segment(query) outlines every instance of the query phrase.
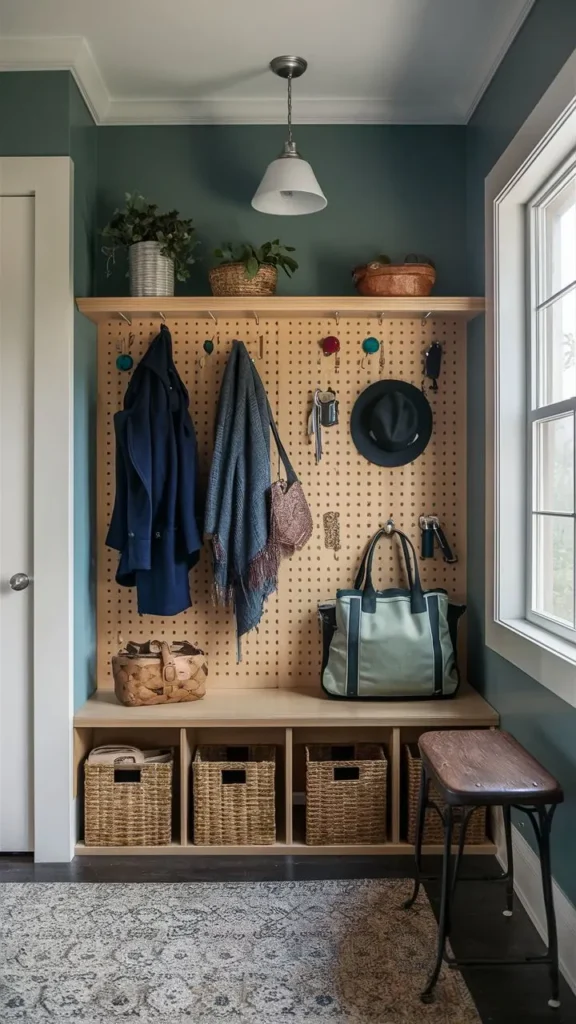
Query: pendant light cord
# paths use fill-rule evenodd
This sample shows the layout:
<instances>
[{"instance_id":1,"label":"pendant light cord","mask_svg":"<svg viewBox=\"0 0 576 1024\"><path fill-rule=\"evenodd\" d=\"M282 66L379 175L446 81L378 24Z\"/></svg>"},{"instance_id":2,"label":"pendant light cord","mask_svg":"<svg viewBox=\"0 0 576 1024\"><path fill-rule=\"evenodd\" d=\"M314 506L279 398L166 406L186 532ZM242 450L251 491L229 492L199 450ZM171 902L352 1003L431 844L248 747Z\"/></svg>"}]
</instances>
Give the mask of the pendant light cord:
<instances>
[{"instance_id":1,"label":"pendant light cord","mask_svg":"<svg viewBox=\"0 0 576 1024\"><path fill-rule=\"evenodd\" d=\"M287 88L288 94L288 142L291 143L293 142L292 128L292 75L289 75L287 79L288 84Z\"/></svg>"}]
</instances>

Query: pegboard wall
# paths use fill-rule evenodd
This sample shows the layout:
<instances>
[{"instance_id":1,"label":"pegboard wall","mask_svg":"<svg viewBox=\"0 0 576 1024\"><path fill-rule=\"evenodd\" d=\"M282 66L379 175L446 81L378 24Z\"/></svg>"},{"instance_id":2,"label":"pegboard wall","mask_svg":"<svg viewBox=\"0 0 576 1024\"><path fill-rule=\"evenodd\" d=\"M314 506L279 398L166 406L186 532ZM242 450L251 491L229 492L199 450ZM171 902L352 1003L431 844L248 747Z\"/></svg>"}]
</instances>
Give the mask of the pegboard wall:
<instances>
[{"instance_id":1,"label":"pegboard wall","mask_svg":"<svg viewBox=\"0 0 576 1024\"><path fill-rule=\"evenodd\" d=\"M207 542L190 578L194 607L173 619L137 615L135 591L117 586L114 579L118 555L106 547L105 538L114 502L115 458L113 415L121 406L130 375L115 368L119 347L134 335L131 353L137 362L160 327L160 321L140 320L120 326L117 319L100 323L98 355L98 572L98 686L111 689L110 657L128 640L191 639L209 654L209 687L299 687L319 682L321 646L317 612L318 602L333 598L338 587L352 587L359 560L368 540L390 515L420 549L419 515L437 514L459 559L455 565L444 564L440 553L420 564L425 587L444 586L455 599L466 597L466 409L465 322L457 320L341 319L337 327L333 319L223 320L211 328L205 319L169 319L177 368L190 393L190 408L198 438L201 484L205 489L209 471L217 398L232 339L243 339L252 355L269 397L281 436L302 483L314 516L314 534L309 544L281 567L278 593L269 598L259 628L242 640L242 661L237 665L234 620L229 610L213 606L211 553ZM433 436L423 455L412 464L391 469L374 466L358 453L349 434L350 409L362 389L382 376L403 379L421 386L424 349L434 338L443 344L443 361L438 393L428 393L434 419ZM324 455L318 466L307 433L307 419L314 388L335 389L340 403L340 425L323 431ZM397 585L401 580L396 540L382 539L375 567L378 588ZM326 550L322 515L329 511L339 511L341 551ZM384 364L381 374L378 354L365 358L360 343L371 334L383 342ZM319 342L328 334L337 334L341 343L338 369L334 356L324 357ZM200 366L204 340L213 336L214 351ZM272 444L274 474L277 466Z\"/></svg>"}]
</instances>

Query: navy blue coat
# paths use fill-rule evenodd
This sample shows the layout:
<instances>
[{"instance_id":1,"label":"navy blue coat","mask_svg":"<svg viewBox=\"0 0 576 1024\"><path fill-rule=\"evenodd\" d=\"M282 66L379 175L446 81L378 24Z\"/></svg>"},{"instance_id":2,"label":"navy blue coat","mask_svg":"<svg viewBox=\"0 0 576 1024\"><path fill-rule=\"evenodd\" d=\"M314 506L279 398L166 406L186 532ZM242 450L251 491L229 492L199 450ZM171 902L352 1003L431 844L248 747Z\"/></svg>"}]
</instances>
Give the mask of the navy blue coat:
<instances>
[{"instance_id":1,"label":"navy blue coat","mask_svg":"<svg viewBox=\"0 0 576 1024\"><path fill-rule=\"evenodd\" d=\"M172 342L169 330L163 325L134 372L126 392L123 409L114 416L116 440L116 499L106 543L121 552L116 579L121 586L136 586L139 614L174 616L191 606L188 572L198 561L202 540L196 517L197 448L193 424L188 410L189 402L188 392L178 375L172 357Z\"/></svg>"}]
</instances>

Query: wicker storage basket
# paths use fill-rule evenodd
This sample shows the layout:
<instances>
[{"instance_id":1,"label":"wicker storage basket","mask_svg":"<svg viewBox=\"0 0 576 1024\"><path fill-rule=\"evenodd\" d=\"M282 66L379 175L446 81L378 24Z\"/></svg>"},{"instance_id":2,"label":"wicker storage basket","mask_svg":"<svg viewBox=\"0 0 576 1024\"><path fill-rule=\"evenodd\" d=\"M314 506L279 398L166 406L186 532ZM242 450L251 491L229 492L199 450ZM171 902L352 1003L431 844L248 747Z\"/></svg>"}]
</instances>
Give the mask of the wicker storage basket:
<instances>
[{"instance_id":1,"label":"wicker storage basket","mask_svg":"<svg viewBox=\"0 0 576 1024\"><path fill-rule=\"evenodd\" d=\"M276 837L275 806L275 748L271 746L230 747L220 746L200 746L196 752L193 764L194 843L198 845L263 845L274 844Z\"/></svg>"},{"instance_id":2,"label":"wicker storage basket","mask_svg":"<svg viewBox=\"0 0 576 1024\"><path fill-rule=\"evenodd\" d=\"M408 297L429 296L436 279L436 270L429 264L422 264L410 263L397 265L374 262L355 269L353 273L354 280L358 293L363 296L400 297Z\"/></svg>"},{"instance_id":3,"label":"wicker storage basket","mask_svg":"<svg viewBox=\"0 0 576 1024\"><path fill-rule=\"evenodd\" d=\"M267 264L261 265L255 276L251 279L246 276L245 267L243 263L230 263L213 268L208 272L213 296L268 296L276 293L278 272L276 267Z\"/></svg>"},{"instance_id":4,"label":"wicker storage basket","mask_svg":"<svg viewBox=\"0 0 576 1024\"><path fill-rule=\"evenodd\" d=\"M84 799L85 845L90 846L156 846L169 845L171 841L172 787L173 762L118 766L86 763L84 767Z\"/></svg>"},{"instance_id":5,"label":"wicker storage basket","mask_svg":"<svg viewBox=\"0 0 576 1024\"><path fill-rule=\"evenodd\" d=\"M165 642L151 641L144 644L130 643L112 659L116 698L125 706L147 706L201 699L206 692L207 661L203 651L186 642L174 642L171 647Z\"/></svg>"},{"instance_id":6,"label":"wicker storage basket","mask_svg":"<svg viewBox=\"0 0 576 1024\"><path fill-rule=\"evenodd\" d=\"M408 791L408 819L407 838L409 843L415 843L419 793L422 770L422 762L417 744L405 745ZM472 845L483 844L486 840L486 807L478 807L471 816L467 826L466 843ZM426 814L423 843L427 845L442 845L444 841L443 825L437 812L432 808L428 808ZM430 782L429 797L436 802L441 809L445 806L433 782ZM458 843L460 834L460 825L457 818L461 815L461 808L454 808L456 821L453 832L453 842Z\"/></svg>"},{"instance_id":7,"label":"wicker storage basket","mask_svg":"<svg viewBox=\"0 0 576 1024\"><path fill-rule=\"evenodd\" d=\"M310 845L322 845L339 843L354 844L371 844L384 842L386 837L387 777L387 760L382 746L366 744L346 746L306 746L306 843Z\"/></svg>"}]
</instances>

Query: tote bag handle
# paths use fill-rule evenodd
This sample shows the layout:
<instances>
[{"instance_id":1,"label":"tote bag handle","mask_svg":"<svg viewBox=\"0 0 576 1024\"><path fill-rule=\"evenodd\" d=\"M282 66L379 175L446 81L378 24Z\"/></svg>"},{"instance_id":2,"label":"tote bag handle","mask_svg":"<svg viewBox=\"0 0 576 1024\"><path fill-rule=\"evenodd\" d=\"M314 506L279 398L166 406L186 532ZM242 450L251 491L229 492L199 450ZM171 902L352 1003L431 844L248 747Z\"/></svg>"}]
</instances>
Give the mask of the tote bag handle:
<instances>
[{"instance_id":1,"label":"tote bag handle","mask_svg":"<svg viewBox=\"0 0 576 1024\"><path fill-rule=\"evenodd\" d=\"M420 578L417 555L412 543L406 534L396 528L387 527L380 530L375 534L364 555L354 585L354 589L363 591L362 602L362 610L369 613L376 612L376 593L372 579L372 571L375 548L382 537L397 534L401 544L410 594L412 614L418 614L426 611L426 604Z\"/></svg>"}]
</instances>

